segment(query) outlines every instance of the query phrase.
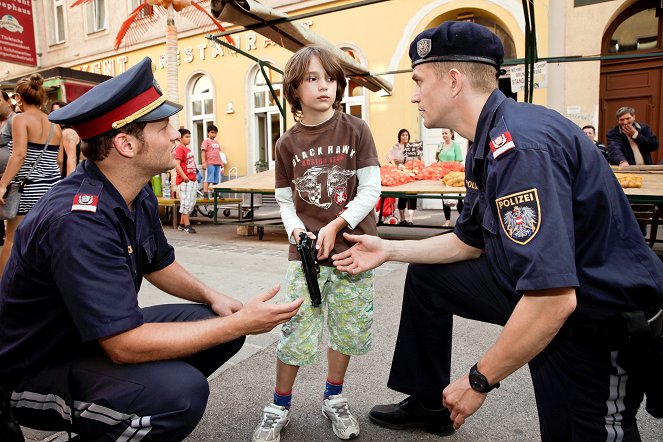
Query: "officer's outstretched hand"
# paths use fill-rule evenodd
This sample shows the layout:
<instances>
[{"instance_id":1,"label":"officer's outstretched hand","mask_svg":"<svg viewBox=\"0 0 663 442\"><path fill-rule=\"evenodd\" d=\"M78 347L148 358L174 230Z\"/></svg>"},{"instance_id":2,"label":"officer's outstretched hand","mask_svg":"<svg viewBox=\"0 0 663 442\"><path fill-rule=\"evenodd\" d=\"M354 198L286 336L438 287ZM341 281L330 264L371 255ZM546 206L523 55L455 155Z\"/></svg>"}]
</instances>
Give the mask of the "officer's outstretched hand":
<instances>
[{"instance_id":1,"label":"officer's outstretched hand","mask_svg":"<svg viewBox=\"0 0 663 442\"><path fill-rule=\"evenodd\" d=\"M442 403L451 413L450 417L453 422L454 429L458 430L465 422L467 418L476 412L483 404L488 393L480 393L471 388L469 381L469 376L466 375L454 381L444 389Z\"/></svg>"},{"instance_id":2,"label":"officer's outstretched hand","mask_svg":"<svg viewBox=\"0 0 663 442\"><path fill-rule=\"evenodd\" d=\"M271 304L267 302L280 291L280 285L277 284L265 292L253 298L240 309L236 314L238 320L240 320L245 334L257 334L269 332L276 326L287 321L296 314L304 299L301 298L291 302L282 304Z\"/></svg>"},{"instance_id":3,"label":"officer's outstretched hand","mask_svg":"<svg viewBox=\"0 0 663 442\"><path fill-rule=\"evenodd\" d=\"M384 240L376 236L368 235L352 235L344 232L344 238L349 241L355 243L350 249L332 256L333 264L339 271L343 271L352 274L357 274L361 272L375 268L388 260L388 255L384 245Z\"/></svg>"},{"instance_id":4,"label":"officer's outstretched hand","mask_svg":"<svg viewBox=\"0 0 663 442\"><path fill-rule=\"evenodd\" d=\"M210 302L210 306L215 313L220 316L228 316L234 313L239 311L243 306L242 302L229 296L219 293L215 293L214 297L212 302Z\"/></svg>"}]
</instances>

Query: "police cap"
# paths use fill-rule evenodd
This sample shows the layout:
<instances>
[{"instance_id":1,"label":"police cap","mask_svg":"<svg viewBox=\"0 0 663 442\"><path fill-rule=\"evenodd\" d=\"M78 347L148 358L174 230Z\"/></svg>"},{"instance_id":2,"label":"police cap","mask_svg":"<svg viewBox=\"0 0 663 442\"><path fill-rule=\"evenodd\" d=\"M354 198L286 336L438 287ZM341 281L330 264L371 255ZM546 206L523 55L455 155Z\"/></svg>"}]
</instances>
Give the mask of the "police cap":
<instances>
[{"instance_id":1,"label":"police cap","mask_svg":"<svg viewBox=\"0 0 663 442\"><path fill-rule=\"evenodd\" d=\"M96 86L65 107L51 112L48 117L51 122L65 124L71 126L83 140L105 134L133 122L150 122L169 117L182 109L181 105L167 100L153 77L152 68L152 60L146 56L143 60L123 73Z\"/></svg>"},{"instance_id":2,"label":"police cap","mask_svg":"<svg viewBox=\"0 0 663 442\"><path fill-rule=\"evenodd\" d=\"M436 62L457 61L483 63L493 66L498 70L503 60L504 54L503 46L499 38L485 27L471 22L447 21L434 28L428 29L420 33L410 45L409 55L412 62L412 67L429 62Z\"/></svg>"}]
</instances>

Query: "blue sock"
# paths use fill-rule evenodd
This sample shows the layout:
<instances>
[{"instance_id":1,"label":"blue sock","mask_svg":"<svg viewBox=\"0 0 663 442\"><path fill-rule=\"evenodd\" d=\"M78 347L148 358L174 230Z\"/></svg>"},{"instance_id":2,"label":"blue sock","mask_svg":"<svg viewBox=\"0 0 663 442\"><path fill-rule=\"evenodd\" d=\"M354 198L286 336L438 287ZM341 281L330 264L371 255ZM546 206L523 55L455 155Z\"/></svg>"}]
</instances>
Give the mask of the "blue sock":
<instances>
[{"instance_id":1,"label":"blue sock","mask_svg":"<svg viewBox=\"0 0 663 442\"><path fill-rule=\"evenodd\" d=\"M292 396L292 390L288 393L284 394L280 393L276 390L274 392L274 404L278 406L282 406L286 408L286 409L290 409Z\"/></svg>"},{"instance_id":2,"label":"blue sock","mask_svg":"<svg viewBox=\"0 0 663 442\"><path fill-rule=\"evenodd\" d=\"M338 395L342 393L343 386L343 382L337 383L333 382L328 379L327 378L326 383L324 395L324 399L328 399L330 397L328 396Z\"/></svg>"}]
</instances>

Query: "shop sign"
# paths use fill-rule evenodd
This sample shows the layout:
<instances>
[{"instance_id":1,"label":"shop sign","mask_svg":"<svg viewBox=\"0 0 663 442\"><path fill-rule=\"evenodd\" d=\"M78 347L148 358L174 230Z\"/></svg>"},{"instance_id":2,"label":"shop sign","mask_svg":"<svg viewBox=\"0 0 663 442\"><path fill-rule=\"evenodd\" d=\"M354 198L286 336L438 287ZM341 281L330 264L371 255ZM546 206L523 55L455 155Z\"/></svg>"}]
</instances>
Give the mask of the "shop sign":
<instances>
[{"instance_id":1,"label":"shop sign","mask_svg":"<svg viewBox=\"0 0 663 442\"><path fill-rule=\"evenodd\" d=\"M12 63L18 63L33 66L37 66L36 54L36 50L31 0L0 0L0 60Z\"/></svg>"},{"instance_id":2,"label":"shop sign","mask_svg":"<svg viewBox=\"0 0 663 442\"><path fill-rule=\"evenodd\" d=\"M230 49L213 42L206 41L193 46L187 46L177 50L177 64L187 63L191 63L197 59L203 61L236 54L236 51ZM126 71L128 67L128 55L124 55L116 57L110 58L82 65L78 68L82 71L89 72L111 76L116 76ZM275 42L265 37L260 36L253 32L249 32L242 35L237 35L233 36L236 48L249 52L278 45ZM156 65L157 69L165 69L167 66L167 56L165 52L160 54ZM313 23L313 21L301 22L305 27L309 28ZM15 0L18 1L30 1L28 0Z\"/></svg>"},{"instance_id":3,"label":"shop sign","mask_svg":"<svg viewBox=\"0 0 663 442\"><path fill-rule=\"evenodd\" d=\"M511 90L514 93L522 92L524 90L525 76L525 69L524 65L511 66L510 69ZM534 89L547 87L547 62L543 61L534 64Z\"/></svg>"}]
</instances>

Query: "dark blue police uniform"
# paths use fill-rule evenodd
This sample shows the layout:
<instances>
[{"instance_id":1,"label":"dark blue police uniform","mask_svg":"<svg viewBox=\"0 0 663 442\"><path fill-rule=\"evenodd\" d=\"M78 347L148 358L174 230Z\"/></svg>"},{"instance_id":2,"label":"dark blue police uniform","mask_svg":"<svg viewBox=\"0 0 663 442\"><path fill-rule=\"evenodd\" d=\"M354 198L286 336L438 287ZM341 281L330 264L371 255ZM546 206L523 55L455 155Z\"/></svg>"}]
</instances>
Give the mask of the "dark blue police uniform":
<instances>
[{"instance_id":1,"label":"dark blue police uniform","mask_svg":"<svg viewBox=\"0 0 663 442\"><path fill-rule=\"evenodd\" d=\"M130 209L117 191L92 162L84 161L70 177L53 188L23 221L16 235L13 256L6 268L1 287L0 376L11 395L11 403L18 421L32 428L69 429L95 440L92 435L133 436L133 440L181 440L194 428L204 412L209 390L206 378L240 349L244 339L224 344L184 360L166 361L132 365L114 365L97 344L97 340L152 322L194 321L215 316L207 306L180 304L140 308L136 297L144 275L164 268L174 262L173 249L167 242L160 223L156 198L148 186L142 189Z\"/></svg>"},{"instance_id":2,"label":"dark blue police uniform","mask_svg":"<svg viewBox=\"0 0 663 442\"><path fill-rule=\"evenodd\" d=\"M198 304L177 304L140 308L137 299L143 276L166 268L174 262L173 248L167 243L159 218L157 199L148 185L142 188L129 207L120 193L93 161L83 161L75 172L46 193L17 229L13 250L0 283L0 403L0 431L14 429L7 413L5 392L11 392L11 410L20 424L37 429L71 431L87 441L128 440L180 441L195 428L205 409L209 392L206 378L238 351L244 342L243 337L182 359L123 365L112 363L97 341L127 331L147 323L196 321L216 316L210 307ZM167 101L153 79L150 59L146 58L124 73L97 86L68 106L49 114L51 122L70 124L90 146L90 153L103 161L101 137L132 123L146 123L162 120L181 110L181 105Z\"/></svg>"},{"instance_id":3,"label":"dark blue police uniform","mask_svg":"<svg viewBox=\"0 0 663 442\"><path fill-rule=\"evenodd\" d=\"M599 151L578 127L552 110L507 99L500 91L494 91L481 112L474 143L466 155L466 204L453 232L466 244L486 251L480 259L445 265L410 265L406 281L401 322L388 387L421 398L430 404L440 400L440 393L450 382L452 319L453 314L504 326L521 296L528 291L567 287L576 288L578 306L556 338L529 364L534 386L543 440L639 440L635 417L645 389L642 360L629 350L629 331L623 314L635 313L651 318L660 310L663 293L663 265L644 242L623 190Z\"/></svg>"}]
</instances>

